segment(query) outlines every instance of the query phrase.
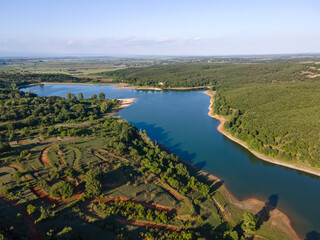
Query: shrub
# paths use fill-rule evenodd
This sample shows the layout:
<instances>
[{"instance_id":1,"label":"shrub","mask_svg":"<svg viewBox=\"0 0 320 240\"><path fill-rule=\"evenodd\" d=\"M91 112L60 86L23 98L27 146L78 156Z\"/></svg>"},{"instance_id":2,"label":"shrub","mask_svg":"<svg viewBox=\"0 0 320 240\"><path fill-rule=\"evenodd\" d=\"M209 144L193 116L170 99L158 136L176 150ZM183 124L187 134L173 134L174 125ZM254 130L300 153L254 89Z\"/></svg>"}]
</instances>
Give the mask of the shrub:
<instances>
[{"instance_id":1,"label":"shrub","mask_svg":"<svg viewBox=\"0 0 320 240\"><path fill-rule=\"evenodd\" d=\"M74 194L75 190L75 189L74 185L67 181L62 181L52 186L50 190L50 195L54 197L62 197L66 198L70 197Z\"/></svg>"}]
</instances>

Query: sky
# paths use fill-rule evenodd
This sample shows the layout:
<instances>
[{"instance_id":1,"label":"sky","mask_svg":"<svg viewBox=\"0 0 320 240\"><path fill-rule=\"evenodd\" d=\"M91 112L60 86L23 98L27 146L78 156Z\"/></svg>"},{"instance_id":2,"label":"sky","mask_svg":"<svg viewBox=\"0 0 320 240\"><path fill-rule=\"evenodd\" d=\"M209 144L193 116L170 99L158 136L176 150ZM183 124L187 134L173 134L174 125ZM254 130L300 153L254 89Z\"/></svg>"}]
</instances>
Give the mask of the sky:
<instances>
[{"instance_id":1,"label":"sky","mask_svg":"<svg viewBox=\"0 0 320 240\"><path fill-rule=\"evenodd\" d=\"M208 56L227 55L280 54L303 53L320 53L320 0L217 0L114 0L15 0L0 0L0 55L12 54L29 55L101 56L116 55L204 55Z\"/></svg>"}]
</instances>

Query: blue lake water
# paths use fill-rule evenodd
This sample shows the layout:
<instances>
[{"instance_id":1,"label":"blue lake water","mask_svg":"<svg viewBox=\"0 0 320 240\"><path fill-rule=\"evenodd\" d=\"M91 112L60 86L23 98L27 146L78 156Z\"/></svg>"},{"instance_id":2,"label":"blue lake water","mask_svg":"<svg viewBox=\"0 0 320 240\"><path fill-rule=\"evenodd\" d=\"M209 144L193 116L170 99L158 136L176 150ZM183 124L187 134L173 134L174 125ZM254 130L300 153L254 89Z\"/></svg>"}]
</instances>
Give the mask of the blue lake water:
<instances>
[{"instance_id":1,"label":"blue lake water","mask_svg":"<svg viewBox=\"0 0 320 240\"><path fill-rule=\"evenodd\" d=\"M40 96L65 96L70 92L76 95L81 91L86 98L103 91L107 98L137 98L131 106L120 111L118 115L127 120L139 129L145 129L152 139L166 146L174 153L202 169L215 175L224 180L226 186L238 199L242 200L255 196L263 201L268 201L268 197L274 194L278 196L278 208L288 215L295 229L301 236L305 236L307 232L315 231L320 232L320 178L316 177L294 170L264 162L239 145L231 141L216 130L219 122L208 116L209 97L201 91L168 91L162 92L142 91L123 89L113 89L114 86L66 85L46 85L42 86L35 86L23 89L25 91L32 91Z\"/></svg>"}]
</instances>

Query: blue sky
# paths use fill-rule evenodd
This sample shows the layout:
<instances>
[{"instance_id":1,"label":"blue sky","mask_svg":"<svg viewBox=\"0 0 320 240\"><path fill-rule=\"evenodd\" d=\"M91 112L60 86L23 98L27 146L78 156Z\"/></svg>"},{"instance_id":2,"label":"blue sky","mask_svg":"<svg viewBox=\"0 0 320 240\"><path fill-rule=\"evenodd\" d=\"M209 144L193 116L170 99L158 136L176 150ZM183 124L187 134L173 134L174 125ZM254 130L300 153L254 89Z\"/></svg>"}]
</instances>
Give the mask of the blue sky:
<instances>
[{"instance_id":1,"label":"blue sky","mask_svg":"<svg viewBox=\"0 0 320 240\"><path fill-rule=\"evenodd\" d=\"M132 55L224 55L257 54L306 53L320 53L320 0L257 0L253 1L239 0L189 0L163 0L159 1L145 0L120 0L116 1L100 0L57 0L53 1L41 0L0 0L0 52L7 52L64 55L111 55L115 54Z\"/></svg>"}]
</instances>

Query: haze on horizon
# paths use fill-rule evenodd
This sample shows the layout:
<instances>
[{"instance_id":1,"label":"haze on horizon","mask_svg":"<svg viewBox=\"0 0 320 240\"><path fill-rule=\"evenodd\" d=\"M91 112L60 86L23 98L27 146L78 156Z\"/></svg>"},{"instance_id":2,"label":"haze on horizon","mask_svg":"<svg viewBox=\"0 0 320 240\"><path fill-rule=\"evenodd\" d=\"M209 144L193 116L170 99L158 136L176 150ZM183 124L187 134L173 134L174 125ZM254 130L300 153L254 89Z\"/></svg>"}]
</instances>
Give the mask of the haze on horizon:
<instances>
[{"instance_id":1,"label":"haze on horizon","mask_svg":"<svg viewBox=\"0 0 320 240\"><path fill-rule=\"evenodd\" d=\"M159 1L137 0L133 1L71 0L42 1L38 0L16 0L14 1L0 1L0 52L2 56L8 53L31 55L47 54L52 55L88 55L97 56L121 54L126 55L236 55L302 53L320 53L320 0L281 0L243 1L229 0L225 1L207 0L191 1L193 0Z\"/></svg>"}]
</instances>

